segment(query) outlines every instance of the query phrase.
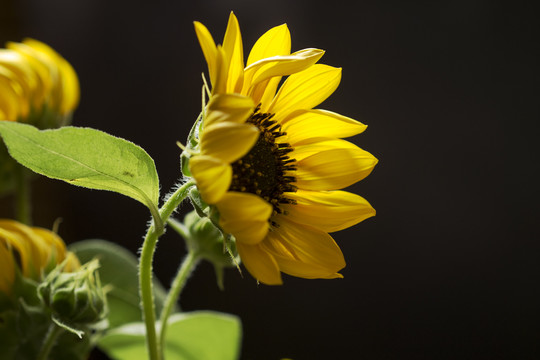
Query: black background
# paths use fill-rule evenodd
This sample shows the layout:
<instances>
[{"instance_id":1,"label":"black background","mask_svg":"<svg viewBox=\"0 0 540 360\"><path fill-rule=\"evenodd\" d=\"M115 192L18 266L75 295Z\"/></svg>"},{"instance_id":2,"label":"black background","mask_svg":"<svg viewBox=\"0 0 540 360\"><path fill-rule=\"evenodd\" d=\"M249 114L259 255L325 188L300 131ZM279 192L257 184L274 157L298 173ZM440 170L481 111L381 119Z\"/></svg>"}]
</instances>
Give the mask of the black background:
<instances>
[{"instance_id":1,"label":"black background","mask_svg":"<svg viewBox=\"0 0 540 360\"><path fill-rule=\"evenodd\" d=\"M185 310L212 309L240 315L244 329L242 359L425 359L540 359L540 253L538 224L538 152L534 146L538 135L538 59L532 54L538 47L533 9L516 2L477 1L217 1L126 1L66 0L30 1L0 0L0 41L19 41L28 36L48 43L70 61L80 77L82 97L73 125L94 127L138 143L155 159L163 193L179 178L178 140L183 141L200 108L201 73L207 69L194 33L192 20L199 20L209 28L217 42L221 42L230 9L239 17L246 52L268 28L286 22L291 30L293 51L312 46L327 50L321 62L343 68L343 79L336 93L320 107L348 115L370 125L367 131L352 140L381 159L374 172L351 190L367 198L378 211L376 217L334 235L348 262L342 280L309 280L286 277L283 287L258 286L248 274L242 278L234 269L227 272L224 293L215 286L213 270L207 263L197 268L180 301ZM67 242L99 237L119 242L135 253L141 245L149 214L141 204L116 194L76 188L55 180L41 179L34 186L34 223L49 228L57 217L63 218L60 233ZM185 252L182 241L171 233L160 240L155 260L157 277L168 284ZM9 199L3 199L0 216L12 216Z\"/></svg>"}]
</instances>

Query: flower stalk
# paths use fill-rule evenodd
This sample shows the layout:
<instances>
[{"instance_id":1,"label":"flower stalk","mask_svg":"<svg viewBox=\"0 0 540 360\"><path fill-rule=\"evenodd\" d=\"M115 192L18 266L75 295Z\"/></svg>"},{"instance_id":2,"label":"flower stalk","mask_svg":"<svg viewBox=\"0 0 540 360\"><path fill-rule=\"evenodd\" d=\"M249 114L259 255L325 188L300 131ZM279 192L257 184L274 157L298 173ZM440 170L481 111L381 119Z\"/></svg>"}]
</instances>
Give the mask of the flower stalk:
<instances>
[{"instance_id":1,"label":"flower stalk","mask_svg":"<svg viewBox=\"0 0 540 360\"><path fill-rule=\"evenodd\" d=\"M146 334L147 348L150 360L162 360L162 352L160 340L157 335L155 325L156 319L152 280L152 268L153 258L157 242L159 238L164 232L164 228L151 225L148 230L144 240L141 252L139 264L139 283L142 311L146 329ZM174 211L187 196L189 189L195 184L191 181L188 181L175 190L159 210L159 218L162 223L166 223L168 219Z\"/></svg>"},{"instance_id":2,"label":"flower stalk","mask_svg":"<svg viewBox=\"0 0 540 360\"><path fill-rule=\"evenodd\" d=\"M189 276L197 265L200 259L197 253L191 250L184 259L174 279L165 301L160 317L160 343L164 345L166 336L167 324L168 319L173 309L179 298L180 294L184 287Z\"/></svg>"},{"instance_id":3,"label":"flower stalk","mask_svg":"<svg viewBox=\"0 0 540 360\"><path fill-rule=\"evenodd\" d=\"M57 339L64 329L63 329L55 323L51 322L45 338L43 341L41 349L38 355L37 360L47 360L50 352L54 346Z\"/></svg>"}]
</instances>

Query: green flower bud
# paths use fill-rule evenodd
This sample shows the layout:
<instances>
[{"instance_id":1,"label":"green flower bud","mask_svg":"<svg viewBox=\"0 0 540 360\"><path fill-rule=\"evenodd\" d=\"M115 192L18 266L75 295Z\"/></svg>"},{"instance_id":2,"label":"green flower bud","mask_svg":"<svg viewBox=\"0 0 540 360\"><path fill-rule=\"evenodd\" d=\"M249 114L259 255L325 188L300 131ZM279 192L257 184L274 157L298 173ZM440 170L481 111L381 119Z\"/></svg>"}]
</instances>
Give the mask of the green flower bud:
<instances>
[{"instance_id":1,"label":"green flower bud","mask_svg":"<svg viewBox=\"0 0 540 360\"><path fill-rule=\"evenodd\" d=\"M223 269L227 267L238 267L239 259L234 241L230 239L226 242L224 236L220 229L214 225L213 221L207 216L200 217L196 211L192 211L186 215L184 220L186 235L186 241L189 251L195 253L198 257L206 260L212 263L215 269L219 287L223 289Z\"/></svg>"},{"instance_id":2,"label":"green flower bud","mask_svg":"<svg viewBox=\"0 0 540 360\"><path fill-rule=\"evenodd\" d=\"M208 217L200 217L194 210L186 215L184 221L190 236L188 237L187 242L188 248L203 258L211 262L215 265L223 266L227 267L236 266L234 258L228 251L224 243L224 237L222 233L212 222ZM227 245L232 254L236 254L236 248L234 243L229 241Z\"/></svg>"},{"instance_id":3,"label":"green flower bud","mask_svg":"<svg viewBox=\"0 0 540 360\"><path fill-rule=\"evenodd\" d=\"M83 325L87 325L99 322L105 318L107 311L106 297L100 282L97 271L99 264L97 259L84 264L77 272L66 273L62 272L63 265L59 266L49 274L45 280L38 288L38 294L44 305L49 308L53 316L68 324Z\"/></svg>"}]
</instances>

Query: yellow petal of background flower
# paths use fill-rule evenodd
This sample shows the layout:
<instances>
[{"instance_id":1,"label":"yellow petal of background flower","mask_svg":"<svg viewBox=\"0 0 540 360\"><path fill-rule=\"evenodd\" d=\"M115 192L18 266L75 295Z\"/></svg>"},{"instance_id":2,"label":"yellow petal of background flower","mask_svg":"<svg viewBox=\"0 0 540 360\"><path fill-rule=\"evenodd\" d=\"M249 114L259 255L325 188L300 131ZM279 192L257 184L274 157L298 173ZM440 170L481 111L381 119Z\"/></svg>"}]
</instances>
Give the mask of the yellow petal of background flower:
<instances>
[{"instance_id":1,"label":"yellow petal of background flower","mask_svg":"<svg viewBox=\"0 0 540 360\"><path fill-rule=\"evenodd\" d=\"M288 75L303 71L314 64L323 56L324 52L323 50L315 49L304 49L290 55L276 56L262 59L252 64L245 69L244 87L251 88L251 92L253 91L253 87L259 83L272 77Z\"/></svg>"},{"instance_id":2,"label":"yellow petal of background flower","mask_svg":"<svg viewBox=\"0 0 540 360\"><path fill-rule=\"evenodd\" d=\"M281 252L279 256L307 264L311 264L324 270L321 275L335 274L340 270L345 267L345 261L342 253L339 247L330 235L323 231L288 220L286 216L277 215L273 218L280 226L270 233L265 241L271 243L282 243L281 247L289 249L290 253L285 252ZM280 246L275 246L276 250Z\"/></svg>"},{"instance_id":3,"label":"yellow petal of background flower","mask_svg":"<svg viewBox=\"0 0 540 360\"><path fill-rule=\"evenodd\" d=\"M291 44L290 32L286 24L284 24L274 27L269 30L258 39L252 48L248 57L247 64L248 66L257 61L266 58L278 55L286 55L290 54Z\"/></svg>"},{"instance_id":4,"label":"yellow petal of background flower","mask_svg":"<svg viewBox=\"0 0 540 360\"><path fill-rule=\"evenodd\" d=\"M216 45L213 39L211 34L205 26L199 22L195 21L194 25L197 37L207 64L211 83L215 85L216 81L216 77L218 68L216 63L217 59L217 50Z\"/></svg>"},{"instance_id":5,"label":"yellow petal of background flower","mask_svg":"<svg viewBox=\"0 0 540 360\"><path fill-rule=\"evenodd\" d=\"M19 95L15 85L7 75L3 76L0 68L0 120L16 121L21 113L21 96ZM7 72L7 69L4 69L4 72Z\"/></svg>"},{"instance_id":6,"label":"yellow petal of background flower","mask_svg":"<svg viewBox=\"0 0 540 360\"><path fill-rule=\"evenodd\" d=\"M196 180L198 188L204 201L210 204L214 204L220 200L227 191L230 186L232 178L232 169L230 165L210 156L199 155L191 158L189 162L190 170Z\"/></svg>"},{"instance_id":7,"label":"yellow petal of background flower","mask_svg":"<svg viewBox=\"0 0 540 360\"><path fill-rule=\"evenodd\" d=\"M201 151L202 155L209 155L219 159L227 163L231 163L246 155L257 141L259 134L259 130L255 126L248 124L242 124L229 122L216 123L204 128L200 141Z\"/></svg>"},{"instance_id":8,"label":"yellow petal of background flower","mask_svg":"<svg viewBox=\"0 0 540 360\"><path fill-rule=\"evenodd\" d=\"M47 267L50 263L56 264L60 263L65 259L66 255L66 248L64 243L60 237L56 234L50 230L41 228L33 227L32 232L36 235L42 240L45 245L47 249L47 255L44 259L44 263Z\"/></svg>"},{"instance_id":9,"label":"yellow petal of background flower","mask_svg":"<svg viewBox=\"0 0 540 360\"><path fill-rule=\"evenodd\" d=\"M12 240L18 243L16 246L18 251L22 258L21 262L23 265L23 274L28 277L37 278L41 275L40 271L48 265L50 258L50 248L46 242L28 226L13 220L0 220L0 228L8 231L13 235ZM26 251L26 255L22 253ZM23 263L27 261L27 265Z\"/></svg>"},{"instance_id":10,"label":"yellow petal of background flower","mask_svg":"<svg viewBox=\"0 0 540 360\"><path fill-rule=\"evenodd\" d=\"M79 103L80 91L78 78L73 68L64 58L48 45L39 41L32 39L26 39L22 42L45 56L50 62L52 66L58 68L59 82L58 87L60 95L59 104L59 110L62 115L73 111Z\"/></svg>"},{"instance_id":11,"label":"yellow petal of background flower","mask_svg":"<svg viewBox=\"0 0 540 360\"><path fill-rule=\"evenodd\" d=\"M324 232L332 232L342 230L375 215L375 211L371 205L363 198L353 193L342 191L313 191L299 190L294 193L288 193L287 197L296 201L296 204L282 204L281 209L287 212L289 217L296 222L312 226Z\"/></svg>"},{"instance_id":12,"label":"yellow petal of background flower","mask_svg":"<svg viewBox=\"0 0 540 360\"><path fill-rule=\"evenodd\" d=\"M341 77L341 68L335 68L327 65L319 64L315 64L307 69L298 73L289 76L281 87L269 108L269 112L276 114L276 118L284 118L294 110L305 109L311 109L318 105L331 95L336 89L339 84Z\"/></svg>"},{"instance_id":13,"label":"yellow petal of background flower","mask_svg":"<svg viewBox=\"0 0 540 360\"><path fill-rule=\"evenodd\" d=\"M261 249L261 245L248 245L241 243L237 243L237 249L244 265L251 274L254 277L259 281L268 285L281 285L282 283L281 275L276 261L269 253Z\"/></svg>"},{"instance_id":14,"label":"yellow petal of background flower","mask_svg":"<svg viewBox=\"0 0 540 360\"><path fill-rule=\"evenodd\" d=\"M268 203L254 194L230 191L224 195L220 201L216 204L220 214L220 226L227 232L235 236L237 243L255 244L263 240L268 232L269 226L268 220L273 212L273 207Z\"/></svg>"},{"instance_id":15,"label":"yellow petal of background flower","mask_svg":"<svg viewBox=\"0 0 540 360\"><path fill-rule=\"evenodd\" d=\"M226 86L227 92L234 93L240 93L243 82L244 67L243 50L243 45L238 21L233 12L231 12L229 18L228 24L223 42L223 48L225 52L227 62L229 66L228 70L227 87Z\"/></svg>"},{"instance_id":16,"label":"yellow petal of background flower","mask_svg":"<svg viewBox=\"0 0 540 360\"><path fill-rule=\"evenodd\" d=\"M0 220L0 241L3 241L7 249L12 251L16 251L20 260L21 270L24 276L34 275L32 273L31 264L33 260L32 251L30 247L30 243L25 240L21 235L12 231L11 220Z\"/></svg>"},{"instance_id":17,"label":"yellow petal of background flower","mask_svg":"<svg viewBox=\"0 0 540 360\"><path fill-rule=\"evenodd\" d=\"M218 94L213 96L208 104L208 111L204 121L204 126L208 126L214 123L222 122L226 121L240 123L244 123L254 111L255 106L251 98L236 94Z\"/></svg>"},{"instance_id":18,"label":"yellow petal of background flower","mask_svg":"<svg viewBox=\"0 0 540 360\"><path fill-rule=\"evenodd\" d=\"M0 292L3 292L5 294L10 294L12 286L14 282L15 276L15 264L12 252L5 245L2 240L2 233L0 228Z\"/></svg>"},{"instance_id":19,"label":"yellow petal of background flower","mask_svg":"<svg viewBox=\"0 0 540 360\"><path fill-rule=\"evenodd\" d=\"M288 135L288 141L292 146L297 145L306 144L326 138L340 138L352 136L363 132L367 126L351 118L332 112L324 110L301 110L294 113L296 114L283 124L282 128Z\"/></svg>"},{"instance_id":20,"label":"yellow petal of background flower","mask_svg":"<svg viewBox=\"0 0 540 360\"><path fill-rule=\"evenodd\" d=\"M296 184L300 189L313 190L334 190L341 189L361 180L370 174L377 162L376 158L368 152L358 148L354 149L344 148L339 149L331 149L319 152L296 162L297 167L296 176Z\"/></svg>"},{"instance_id":21,"label":"yellow petal of background flower","mask_svg":"<svg viewBox=\"0 0 540 360\"><path fill-rule=\"evenodd\" d=\"M34 49L30 46L24 43L8 42L5 47L21 54L34 70L40 83L38 97L38 98L43 99L47 98L51 102L53 107L57 108L59 104L60 90L59 85L59 71L57 67L46 58L44 54Z\"/></svg>"}]
</instances>

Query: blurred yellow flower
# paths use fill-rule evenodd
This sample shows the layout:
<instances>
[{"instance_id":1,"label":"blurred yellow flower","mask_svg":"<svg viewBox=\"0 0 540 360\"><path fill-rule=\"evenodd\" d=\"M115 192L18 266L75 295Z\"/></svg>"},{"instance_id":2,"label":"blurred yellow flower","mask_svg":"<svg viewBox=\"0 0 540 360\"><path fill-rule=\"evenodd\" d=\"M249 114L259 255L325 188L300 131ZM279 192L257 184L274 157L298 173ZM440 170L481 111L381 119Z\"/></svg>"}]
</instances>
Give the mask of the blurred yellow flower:
<instances>
[{"instance_id":1,"label":"blurred yellow flower","mask_svg":"<svg viewBox=\"0 0 540 360\"><path fill-rule=\"evenodd\" d=\"M25 39L22 43L8 42L5 49L0 49L0 106L0 120L28 122L39 127L58 127L64 125L70 121L71 114L78 105L80 92L78 78L72 66L61 56L48 45L33 39Z\"/></svg>"},{"instance_id":2,"label":"blurred yellow flower","mask_svg":"<svg viewBox=\"0 0 540 360\"><path fill-rule=\"evenodd\" d=\"M204 25L195 21L195 30L208 66L212 89L199 134L199 150L189 159L189 168L203 199L219 211L219 227L236 238L236 245L242 261L248 270L258 281L268 284L282 284L281 272L304 278L332 278L343 277L338 273L345 265L342 252L329 233L349 227L376 214L370 204L360 196L340 190L366 177L377 163L377 159L369 153L342 139L363 132L366 126L355 120L330 111L314 109L335 91L341 79L341 69L317 63L325 51L317 49L305 49L290 54L291 45L290 32L285 24L271 29L258 39L250 52L245 67L241 34L236 17L231 13L222 46L216 45L210 33ZM279 88L283 76L288 76Z\"/></svg>"},{"instance_id":3,"label":"blurred yellow flower","mask_svg":"<svg viewBox=\"0 0 540 360\"><path fill-rule=\"evenodd\" d=\"M59 264L65 262L64 271L69 272L76 270L80 267L80 263L74 254L66 250L66 246L60 237L52 231L36 227L30 227L13 220L4 219L0 219L0 292L7 294L11 294L16 275L19 271L22 276L38 281L42 280L46 274Z\"/></svg>"}]
</instances>

